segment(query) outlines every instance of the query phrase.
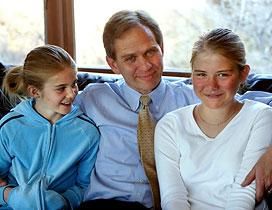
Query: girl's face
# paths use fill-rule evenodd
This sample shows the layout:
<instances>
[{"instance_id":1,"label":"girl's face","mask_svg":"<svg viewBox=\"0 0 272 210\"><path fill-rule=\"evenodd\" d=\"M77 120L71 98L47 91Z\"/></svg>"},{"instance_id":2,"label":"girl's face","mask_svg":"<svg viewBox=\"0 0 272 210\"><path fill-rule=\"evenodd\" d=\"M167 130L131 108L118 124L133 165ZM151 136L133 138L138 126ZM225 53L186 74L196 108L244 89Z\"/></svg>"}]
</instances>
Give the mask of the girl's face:
<instances>
[{"instance_id":1,"label":"girl's face","mask_svg":"<svg viewBox=\"0 0 272 210\"><path fill-rule=\"evenodd\" d=\"M236 65L229 59L215 52L204 52L197 55L193 63L192 78L193 85L195 93L200 99L204 105L212 109L217 108L221 108L228 105L234 101L234 97L241 83L245 81L249 71L249 66L245 66L244 70L240 71Z\"/></svg>"},{"instance_id":2,"label":"girl's face","mask_svg":"<svg viewBox=\"0 0 272 210\"><path fill-rule=\"evenodd\" d=\"M42 90L38 90L34 95L36 99L35 109L39 113L46 118L51 122L55 122L63 116L71 111L72 103L74 99L78 92L77 79L76 73L73 69L69 68L65 68L65 69L48 78L44 85Z\"/></svg>"}]
</instances>

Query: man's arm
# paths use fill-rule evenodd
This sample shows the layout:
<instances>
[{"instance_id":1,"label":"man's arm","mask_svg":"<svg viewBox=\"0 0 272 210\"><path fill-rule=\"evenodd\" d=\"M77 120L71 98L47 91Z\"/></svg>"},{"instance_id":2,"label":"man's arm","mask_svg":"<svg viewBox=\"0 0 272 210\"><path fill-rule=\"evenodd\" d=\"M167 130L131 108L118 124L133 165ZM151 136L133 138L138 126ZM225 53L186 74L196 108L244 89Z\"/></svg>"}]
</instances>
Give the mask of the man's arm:
<instances>
[{"instance_id":1,"label":"man's arm","mask_svg":"<svg viewBox=\"0 0 272 210\"><path fill-rule=\"evenodd\" d=\"M256 200L260 202L263 198L266 192L272 190L272 146L270 146L266 153L261 156L261 157L252 169L248 174L242 184L243 187L247 186L251 183L256 179Z\"/></svg>"}]
</instances>

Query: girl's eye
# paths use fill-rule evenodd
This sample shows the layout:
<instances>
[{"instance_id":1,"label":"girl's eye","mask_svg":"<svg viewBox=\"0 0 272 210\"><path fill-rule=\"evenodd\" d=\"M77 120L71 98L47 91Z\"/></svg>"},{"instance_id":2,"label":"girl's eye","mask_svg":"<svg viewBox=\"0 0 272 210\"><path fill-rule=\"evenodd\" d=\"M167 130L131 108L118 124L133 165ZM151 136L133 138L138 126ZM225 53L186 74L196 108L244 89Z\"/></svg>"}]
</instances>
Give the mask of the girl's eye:
<instances>
[{"instance_id":1,"label":"girl's eye","mask_svg":"<svg viewBox=\"0 0 272 210\"><path fill-rule=\"evenodd\" d=\"M228 73L219 73L216 75L220 78L225 78L231 75Z\"/></svg>"},{"instance_id":2,"label":"girl's eye","mask_svg":"<svg viewBox=\"0 0 272 210\"><path fill-rule=\"evenodd\" d=\"M200 72L198 73L194 73L195 76L199 78L203 78L207 75L204 73Z\"/></svg>"},{"instance_id":3,"label":"girl's eye","mask_svg":"<svg viewBox=\"0 0 272 210\"><path fill-rule=\"evenodd\" d=\"M65 87L62 87L55 90L58 92L63 92L65 89Z\"/></svg>"},{"instance_id":4,"label":"girl's eye","mask_svg":"<svg viewBox=\"0 0 272 210\"><path fill-rule=\"evenodd\" d=\"M77 81L76 81L72 84L72 88L73 88L77 87Z\"/></svg>"}]
</instances>

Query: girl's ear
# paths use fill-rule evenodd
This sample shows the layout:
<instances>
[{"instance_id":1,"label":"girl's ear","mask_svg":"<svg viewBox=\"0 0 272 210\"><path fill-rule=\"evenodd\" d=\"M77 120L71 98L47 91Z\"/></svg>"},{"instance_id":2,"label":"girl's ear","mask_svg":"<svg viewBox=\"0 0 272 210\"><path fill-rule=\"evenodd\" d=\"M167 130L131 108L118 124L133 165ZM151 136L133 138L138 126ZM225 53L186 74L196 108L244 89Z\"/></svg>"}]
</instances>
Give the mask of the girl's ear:
<instances>
[{"instance_id":1,"label":"girl's ear","mask_svg":"<svg viewBox=\"0 0 272 210\"><path fill-rule=\"evenodd\" d=\"M39 98L40 97L40 93L39 89L32 85L28 85L27 90L28 94L30 97Z\"/></svg>"},{"instance_id":2,"label":"girl's ear","mask_svg":"<svg viewBox=\"0 0 272 210\"><path fill-rule=\"evenodd\" d=\"M247 78L250 71L250 66L249 65L245 65L243 70L241 72L241 81L242 83L246 81Z\"/></svg>"}]
</instances>

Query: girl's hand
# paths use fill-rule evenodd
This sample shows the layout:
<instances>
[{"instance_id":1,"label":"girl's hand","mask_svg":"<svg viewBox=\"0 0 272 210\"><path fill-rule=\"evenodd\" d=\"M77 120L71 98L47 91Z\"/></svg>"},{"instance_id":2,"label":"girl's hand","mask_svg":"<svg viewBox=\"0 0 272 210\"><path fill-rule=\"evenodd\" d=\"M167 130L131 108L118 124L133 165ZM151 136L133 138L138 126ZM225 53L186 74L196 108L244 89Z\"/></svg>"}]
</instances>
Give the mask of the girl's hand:
<instances>
[{"instance_id":1,"label":"girl's hand","mask_svg":"<svg viewBox=\"0 0 272 210\"><path fill-rule=\"evenodd\" d=\"M0 178L0 187L2 187L8 184L7 183L4 179L3 179Z\"/></svg>"},{"instance_id":2,"label":"girl's hand","mask_svg":"<svg viewBox=\"0 0 272 210\"><path fill-rule=\"evenodd\" d=\"M5 187L4 194L4 198L5 202L7 202L9 194L12 189L12 187L7 187L6 189Z\"/></svg>"}]
</instances>

